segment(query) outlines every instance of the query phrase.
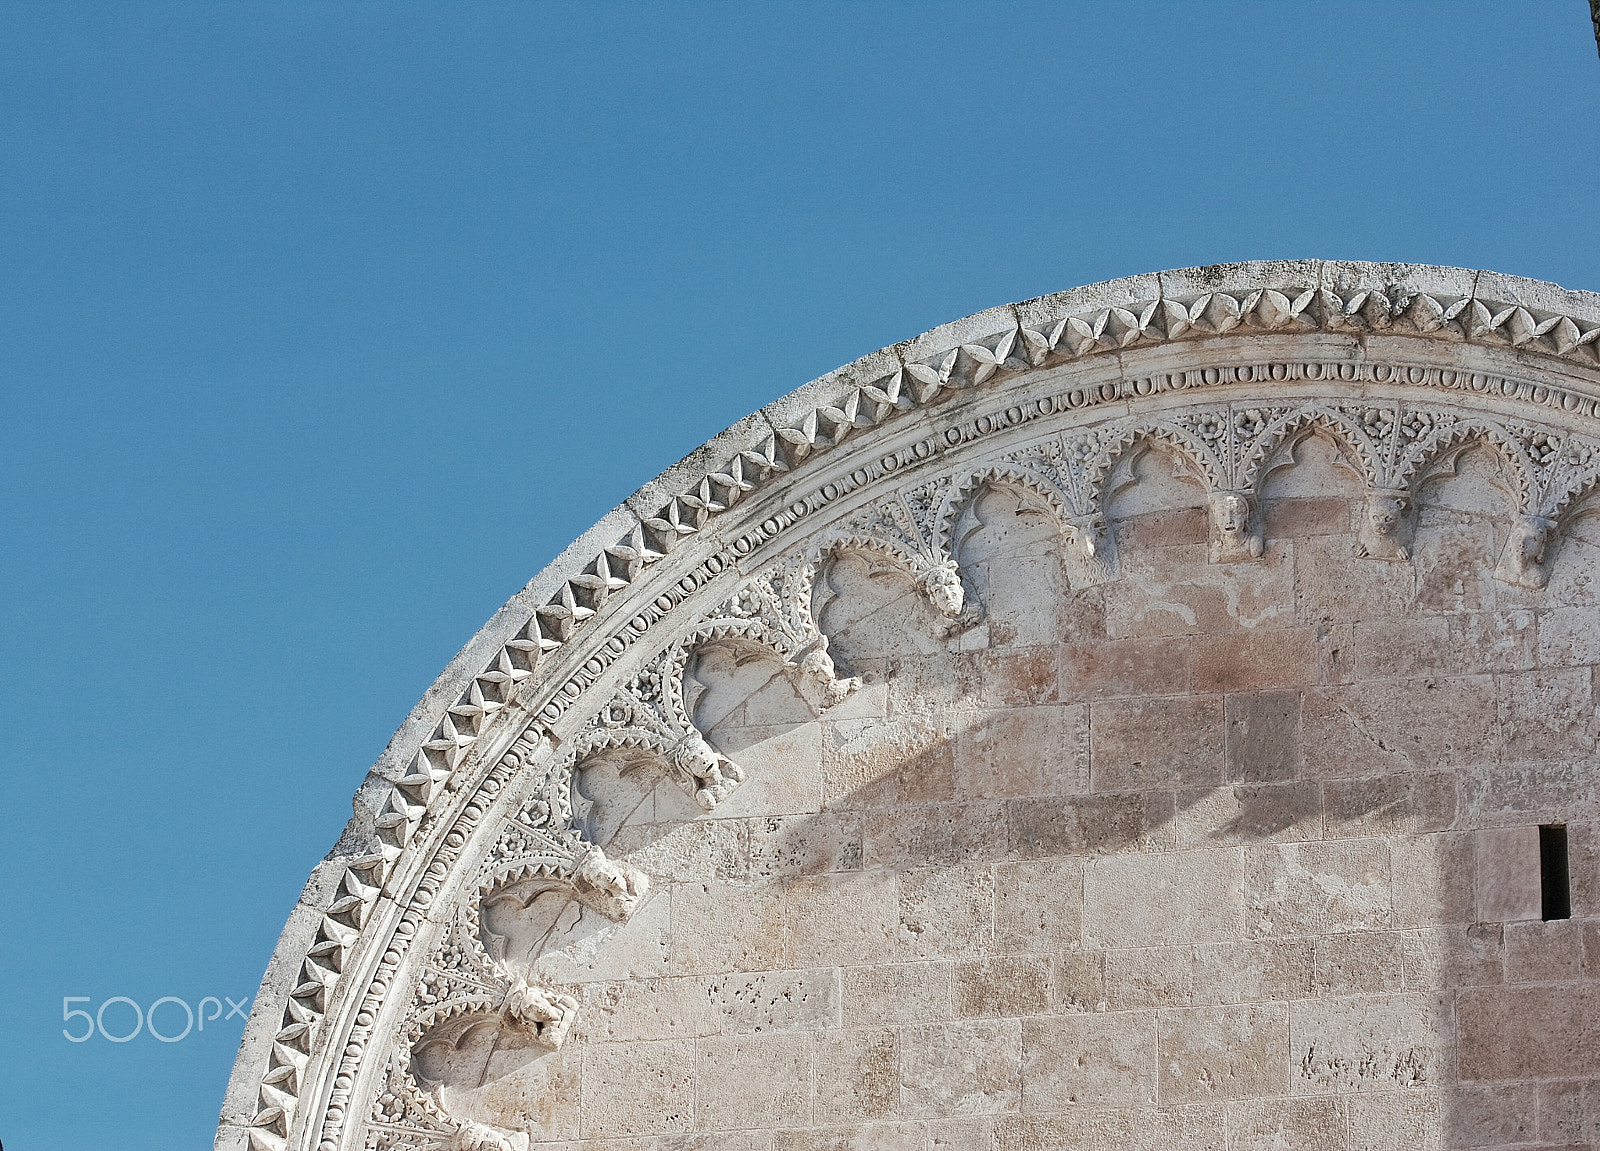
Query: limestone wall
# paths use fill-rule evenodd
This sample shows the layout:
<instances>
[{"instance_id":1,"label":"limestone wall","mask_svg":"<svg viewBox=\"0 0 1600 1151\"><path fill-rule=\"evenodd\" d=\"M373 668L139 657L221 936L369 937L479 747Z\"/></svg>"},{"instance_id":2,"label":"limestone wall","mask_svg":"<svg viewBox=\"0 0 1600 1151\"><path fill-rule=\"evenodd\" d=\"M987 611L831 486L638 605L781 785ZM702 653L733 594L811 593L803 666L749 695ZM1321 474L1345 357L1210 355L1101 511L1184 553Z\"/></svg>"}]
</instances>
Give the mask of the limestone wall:
<instances>
[{"instance_id":1,"label":"limestone wall","mask_svg":"<svg viewBox=\"0 0 1600 1151\"><path fill-rule=\"evenodd\" d=\"M743 757L752 782L705 820L670 783L637 799L612 848L658 881L653 905L593 957L546 953L535 966L583 1004L572 1042L554 1054L499 1049L482 1088L453 1097L486 1117L512 1117L564 1147L690 1149L1389 1148L1588 1144L1600 1137L1600 998L1587 980L1599 967L1594 673L1600 530L1572 533L1547 590L1509 588L1490 577L1509 523L1497 459L1485 449L1421 492L1412 564L1355 560L1363 487L1328 440L1313 436L1266 489L1263 558L1248 567L1207 564L1204 492L1172 477L1174 459L1154 451L1139 464L1146 482L1110 504L1122 578L1072 590L1054 523L1003 490L983 499L967 556L990 620L983 650L939 655L938 620L905 581L838 564L839 618L823 618L837 654L869 684L818 721L778 676L746 697L737 667L712 670L711 739ZM1541 922L1537 825L1568 820L1574 919Z\"/></svg>"},{"instance_id":2,"label":"limestone wall","mask_svg":"<svg viewBox=\"0 0 1600 1151\"><path fill-rule=\"evenodd\" d=\"M357 799L357 817L292 916L246 1037L217 1144L224 1151L1020 1151L1053 1148L1375 1149L1600 1147L1600 803L1594 675L1600 639L1600 300L1480 273L1314 262L1169 272L987 312L859 362L764 410L644 489L586 540L619 539L520 611L514 600L425 701Z\"/></svg>"}]
</instances>

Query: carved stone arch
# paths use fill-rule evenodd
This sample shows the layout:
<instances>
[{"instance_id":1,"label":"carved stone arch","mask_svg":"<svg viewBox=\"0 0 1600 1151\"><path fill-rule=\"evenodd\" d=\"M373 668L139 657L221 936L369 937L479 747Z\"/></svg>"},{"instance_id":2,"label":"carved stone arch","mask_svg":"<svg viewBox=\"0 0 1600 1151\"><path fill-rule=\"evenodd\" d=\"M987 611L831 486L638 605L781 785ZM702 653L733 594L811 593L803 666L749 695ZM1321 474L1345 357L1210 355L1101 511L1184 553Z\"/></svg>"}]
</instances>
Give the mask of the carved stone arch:
<instances>
[{"instance_id":1,"label":"carved stone arch","mask_svg":"<svg viewBox=\"0 0 1600 1151\"><path fill-rule=\"evenodd\" d=\"M1495 576L1504 583L1538 589L1548 583L1559 529L1558 517L1549 514L1535 464L1520 439L1497 420L1472 415L1439 421L1432 434L1416 444L1406 459L1411 490L1420 492L1431 482L1458 474L1462 460L1475 448L1487 448L1499 462L1497 486L1505 492L1510 520L1495 568Z\"/></svg>"},{"instance_id":2,"label":"carved stone arch","mask_svg":"<svg viewBox=\"0 0 1600 1151\"><path fill-rule=\"evenodd\" d=\"M1097 460L1089 476L1089 481L1103 507L1115 492L1107 488L1107 483L1114 483L1119 466L1145 448L1158 445L1182 457L1192 465L1195 477L1204 484L1208 492L1227 488L1227 473L1223 462L1212 448L1189 430L1177 425L1158 420L1140 420L1129 424L1111 441Z\"/></svg>"},{"instance_id":3,"label":"carved stone arch","mask_svg":"<svg viewBox=\"0 0 1600 1151\"><path fill-rule=\"evenodd\" d=\"M1533 519L1533 527L1548 523L1546 543L1557 538L1564 540L1571 536L1582 540L1592 547L1600 537L1595 526L1600 520L1600 456L1590 443L1569 441L1569 452L1562 480L1548 491L1539 517ZM1527 581L1537 586L1541 572L1546 583L1550 573L1549 559L1541 556L1538 567L1527 572Z\"/></svg>"},{"instance_id":4,"label":"carved stone arch","mask_svg":"<svg viewBox=\"0 0 1600 1151\"><path fill-rule=\"evenodd\" d=\"M957 562L952 558L942 558L898 546L894 543L873 537L852 536L833 541L818 550L818 577L813 595L813 614L820 622L837 594L831 576L836 562L851 559L865 562L873 577L890 573L905 580L926 601L939 618L954 626L968 613L969 599Z\"/></svg>"},{"instance_id":5,"label":"carved stone arch","mask_svg":"<svg viewBox=\"0 0 1600 1151\"><path fill-rule=\"evenodd\" d=\"M1259 499L1263 483L1274 470L1292 465L1295 448L1308 437L1321 433L1327 434L1357 475L1364 479L1369 487L1381 486L1384 474L1380 452L1365 430L1340 409L1322 405L1313 405L1280 414L1261 413L1259 409L1239 409L1233 414L1239 446L1241 488L1254 491Z\"/></svg>"},{"instance_id":6,"label":"carved stone arch","mask_svg":"<svg viewBox=\"0 0 1600 1151\"><path fill-rule=\"evenodd\" d=\"M843 700L860 685L857 679L839 676L829 654L829 639L817 627L812 607L816 568L814 558L806 555L777 565L744 584L731 599L674 646L667 657L669 672L665 681L666 698L674 718L686 727L694 729L693 703L687 678L696 651L721 644L768 655L777 661L816 716Z\"/></svg>"},{"instance_id":7,"label":"carved stone arch","mask_svg":"<svg viewBox=\"0 0 1600 1151\"><path fill-rule=\"evenodd\" d=\"M997 487L1011 487L1033 496L1043 505L1042 509L1056 517L1064 534L1070 531L1072 518L1083 510L1071 506L1067 495L1056 482L1034 470L1016 463L986 465L972 471L951 486L937 517L938 543L943 551L959 560L960 541L956 536L958 521L985 490Z\"/></svg>"},{"instance_id":8,"label":"carved stone arch","mask_svg":"<svg viewBox=\"0 0 1600 1151\"><path fill-rule=\"evenodd\" d=\"M1063 558L1072 586L1081 587L1101 583L1115 576L1115 544L1099 504L1084 484L1082 462L1070 459L1071 443L1058 453L1048 442L1046 456L1036 467L1016 460L990 464L972 471L952 485L937 520L941 545L964 572L963 547L983 526L975 517L978 500L987 492L1010 489L1041 504L1040 510L1055 517L1059 534L1066 544ZM977 594L972 595L973 606L981 616L986 608ZM1092 459L1094 448L1082 453ZM1092 436L1083 438L1092 445Z\"/></svg>"},{"instance_id":9,"label":"carved stone arch","mask_svg":"<svg viewBox=\"0 0 1600 1151\"><path fill-rule=\"evenodd\" d=\"M1574 443L1569 441L1566 468L1558 481L1547 489L1539 513L1558 523L1587 503L1600 491L1600 453L1590 442Z\"/></svg>"},{"instance_id":10,"label":"carved stone arch","mask_svg":"<svg viewBox=\"0 0 1600 1151\"><path fill-rule=\"evenodd\" d=\"M985 483L1018 485L1061 525L1063 558L1100 502L1093 467L1163 427L1216 455L1219 495L1250 488L1273 446L1311 425L1340 429L1375 489L1397 490L1472 428L1495 427L1518 460L1523 533L1498 574L1538 611L1561 518L1594 482L1592 474L1520 448L1523 427L1568 446L1600 436L1600 298L1484 272L1307 261L1233 265L1139 277L993 309L867 356L769 405L640 490L511 599L426 693L360 789L347 833L313 874L285 929L244 1037L218 1132L221 1151L388 1151L572 1143L588 1134L502 1105L497 1124L452 1113L407 1076L412 1045L477 1013L525 1015L538 1031L560 1031L561 992L494 970L465 943L487 876L571 886L576 898L638 908L600 946L580 1010L643 1002L667 1014L680 977L721 981L903 962L939 966L1001 936L990 919L963 937L953 922L972 908L1043 907L1054 880L951 904L949 917L922 916L952 855L977 877L1060 847L1068 875L1152 876L1151 890L1202 891L1160 868L1192 838L1217 860L1249 843L1274 856L1299 850L1240 807L1254 796L1218 784L1241 735L1276 731L1296 690L1328 687L1343 702L1315 713L1331 725L1362 693L1330 677L1347 669L1301 626L1302 603L1283 590L1292 568L1251 552L1248 533L1204 558L1262 567L1209 569L1194 537L1144 554L1133 543L1082 597L1041 579L1034 630L994 617L951 634L860 692L830 670L813 609L817 560L831 542L874 539L855 530L862 509L895 496L932 532L927 549L895 543L882 554L946 564L954 519ZM645 847L590 844L570 785L584 755L635 752L653 762L694 761L678 778L693 795L738 781L696 728L682 675L702 645L722 643L768 652L792 678L839 702L775 762L797 782L780 809L743 791L733 803L674 808ZM672 949L755 929L755 904L728 902L716 927L695 917L736 863L738 899L779 875L783 931L885 918L869 953L776 951L704 972ZM1353 540L1320 536L1304 545L1390 603L1408 602L1410 573L1361 558ZM1340 1094L1371 1060L1337 1048L1351 1028L1328 1027L1329 1053L1294 1053L1314 1092ZM1178 751L1089 762L1086 706L1094 698L1098 742L1137 740L1169 716ZM1085 894L1084 915L1125 916L1105 939L1140 945L1150 914L1124 889ZM1600 822L1581 788L1539 790L1532 770L1518 774L1547 822ZM983 811L1006 813L966 839L940 830L957 796L988 787ZM851 911L803 903L847 871L874 874ZM753 1049L727 1013L690 1028L707 1052ZM836 836L878 817L908 821L867 849ZM733 1064L716 1072L753 1088L808 1077ZM1291 691L1250 681L1265 653L1298 676ZM641 1084L620 1076L593 1089L648 1112ZM1290 899L1239 930L1278 932L1299 913ZM524 852L511 844L517 827L546 828L559 849ZM1519 706L1516 693L1450 714L1458 725ZM595 1095L569 1084L547 1088L575 1116ZM1388 742L1374 737L1359 777L1384 773ZM1426 697L1435 712L1477 687L1464 681ZM1223 880L1222 917L1254 904ZM1066 954L1076 944L1045 932L1024 945ZM1321 755L1351 734L1342 728L1296 754ZM1308 607L1337 618L1347 602L1330 593ZM1175 788L1204 797L1165 818ZM1378 826L1320 811L1322 828ZM776 1050L793 1018L758 1032ZM748 986L727 1004L777 1001ZM784 1112L779 1127L806 1128L811 1113ZM1201 747L1213 719L1234 735ZM1039 919L1020 912L1008 929L1036 932ZM1189 636L1204 633L1204 658L1184 655ZM1154 1081L1127 1088L1129 1100L1165 1089ZM760 837L783 833L782 850L758 851ZM1477 834L1463 805L1454 831ZM1284 779L1290 756L1258 778ZM1281 710L1235 717L1235 704ZM1412 701L1393 681L1376 694ZM838 1027L827 1012L802 1026ZM934 1047L914 1057L942 1068ZM863 784L850 771L886 769Z\"/></svg>"},{"instance_id":11,"label":"carved stone arch","mask_svg":"<svg viewBox=\"0 0 1600 1151\"><path fill-rule=\"evenodd\" d=\"M1213 525L1213 536L1217 535L1219 499L1225 490L1227 473L1225 466L1212 447L1188 429L1167 422L1145 420L1132 423L1098 456L1088 477L1095 504L1109 515L1117 495L1131 489L1137 482L1134 470L1143 457L1160 450L1175 460L1176 473L1193 480L1204 494ZM1214 542L1213 551L1219 550Z\"/></svg>"},{"instance_id":12,"label":"carved stone arch","mask_svg":"<svg viewBox=\"0 0 1600 1151\"><path fill-rule=\"evenodd\" d=\"M833 529L820 536L811 551L815 573L812 610L813 619L821 619L826 601L833 594L825 573L837 559L848 556L860 558L879 571L890 570L902 572L942 618L954 621L961 616L966 598L958 567L950 552L941 545L937 519L948 481L894 492L868 506L840 530Z\"/></svg>"},{"instance_id":13,"label":"carved stone arch","mask_svg":"<svg viewBox=\"0 0 1600 1151\"><path fill-rule=\"evenodd\" d=\"M833 539L817 548L816 553L819 566L840 555L861 555L901 569L908 578L915 580L933 563L932 558L907 546L896 540L875 536L853 534Z\"/></svg>"},{"instance_id":14,"label":"carved stone arch","mask_svg":"<svg viewBox=\"0 0 1600 1151\"><path fill-rule=\"evenodd\" d=\"M1455 471L1463 454L1475 447L1488 447L1501 458L1509 484L1508 493L1515 502L1512 510L1530 514L1537 514L1533 464L1525 450L1507 430L1491 419L1467 416L1439 423L1410 447L1397 471L1401 485L1414 489L1429 480Z\"/></svg>"}]
</instances>

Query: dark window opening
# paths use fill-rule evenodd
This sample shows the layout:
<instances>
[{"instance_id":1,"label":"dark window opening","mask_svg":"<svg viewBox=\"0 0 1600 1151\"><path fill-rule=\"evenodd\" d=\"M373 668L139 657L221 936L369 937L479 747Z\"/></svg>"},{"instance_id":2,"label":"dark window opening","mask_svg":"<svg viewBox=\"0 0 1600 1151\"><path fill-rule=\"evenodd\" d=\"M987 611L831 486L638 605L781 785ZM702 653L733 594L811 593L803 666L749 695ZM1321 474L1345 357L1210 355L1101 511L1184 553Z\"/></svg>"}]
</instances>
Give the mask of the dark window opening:
<instances>
[{"instance_id":1,"label":"dark window opening","mask_svg":"<svg viewBox=\"0 0 1600 1151\"><path fill-rule=\"evenodd\" d=\"M1540 851L1542 886L1542 917L1544 921L1570 919L1570 884L1567 828L1563 825L1540 826Z\"/></svg>"}]
</instances>

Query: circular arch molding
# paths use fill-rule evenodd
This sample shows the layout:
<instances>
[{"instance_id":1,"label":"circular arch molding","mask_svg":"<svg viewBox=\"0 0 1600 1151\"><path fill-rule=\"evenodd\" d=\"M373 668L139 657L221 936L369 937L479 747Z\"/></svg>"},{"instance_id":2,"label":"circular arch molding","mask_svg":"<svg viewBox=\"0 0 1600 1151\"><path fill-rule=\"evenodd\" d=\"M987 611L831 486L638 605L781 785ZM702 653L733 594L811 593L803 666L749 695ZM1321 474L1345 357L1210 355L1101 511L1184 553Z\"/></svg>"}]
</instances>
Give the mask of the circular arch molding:
<instances>
[{"instance_id":1,"label":"circular arch molding","mask_svg":"<svg viewBox=\"0 0 1600 1151\"><path fill-rule=\"evenodd\" d=\"M637 491L507 602L428 689L357 792L350 826L311 876L270 961L228 1086L216 1146L227 1151L526 1147L527 1135L453 1114L412 1057L430 1043L460 1042L484 1019L515 1022L544 1050L560 1046L576 1019L577 1001L533 982L496 950L480 915L497 890L555 891L608 921L625 922L649 899L651 876L611 857L571 778L599 754L650 760L704 814L740 787L746 772L695 727L696 654L717 643L771 663L817 716L848 699L860 683L835 661L811 604L822 566L851 549L903 570L957 648L982 641L985 609L949 526L990 477L1023 476L1058 521L1073 588L1120 578L1115 542L1103 530L1103 488L1132 441L1157 434L1204 461L1194 472L1208 490L1212 564L1260 559L1259 485L1275 453L1306 429L1331 428L1359 455L1372 509L1359 554L1375 561L1405 557L1409 491L1479 440L1492 444L1513 476L1512 533L1494 575L1510 585L1540 588L1558 561L1563 520L1600 478L1600 296L1489 272L1395 264L1290 260L1226 265L1131 277L991 309L866 356L758 410Z\"/></svg>"}]
</instances>

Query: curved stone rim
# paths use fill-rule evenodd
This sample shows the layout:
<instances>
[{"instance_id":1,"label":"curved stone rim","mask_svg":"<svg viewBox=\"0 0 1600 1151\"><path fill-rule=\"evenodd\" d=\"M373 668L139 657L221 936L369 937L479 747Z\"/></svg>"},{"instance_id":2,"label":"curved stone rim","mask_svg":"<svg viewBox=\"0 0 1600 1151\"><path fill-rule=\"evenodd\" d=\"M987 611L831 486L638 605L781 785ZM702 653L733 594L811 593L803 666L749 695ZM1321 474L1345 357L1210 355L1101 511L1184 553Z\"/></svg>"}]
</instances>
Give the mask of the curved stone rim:
<instances>
[{"instance_id":1,"label":"curved stone rim","mask_svg":"<svg viewBox=\"0 0 1600 1151\"><path fill-rule=\"evenodd\" d=\"M1492 272L1423 265L1308 260L1248 262L1152 273L1098 283L976 313L862 357L796 389L732 425L640 488L590 528L505 603L451 661L399 727L353 797L354 815L331 852L315 867L280 936L253 1005L222 1109L218 1141L249 1126L298 970L316 945L327 912L365 861L375 860L381 821L395 819L392 798L426 748L456 737L450 716L480 699L482 684L517 646L559 648L612 591L630 585L682 537L690 536L767 480L794 471L853 434L1020 371L1183 341L1196 342L1228 335L1325 332L1357 337L1390 334L1509 349L1592 379L1600 400L1600 294Z\"/></svg>"}]
</instances>

